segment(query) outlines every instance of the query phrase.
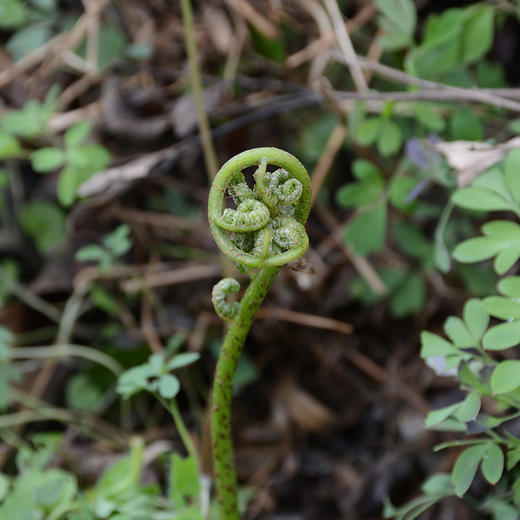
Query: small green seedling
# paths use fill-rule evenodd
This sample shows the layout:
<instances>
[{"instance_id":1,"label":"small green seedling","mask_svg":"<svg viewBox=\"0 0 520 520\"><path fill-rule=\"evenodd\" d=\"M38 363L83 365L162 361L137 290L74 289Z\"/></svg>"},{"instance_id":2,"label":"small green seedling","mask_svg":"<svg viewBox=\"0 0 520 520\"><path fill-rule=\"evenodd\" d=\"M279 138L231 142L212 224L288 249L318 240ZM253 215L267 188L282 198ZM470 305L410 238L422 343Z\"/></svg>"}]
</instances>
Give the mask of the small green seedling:
<instances>
[{"instance_id":1,"label":"small green seedling","mask_svg":"<svg viewBox=\"0 0 520 520\"><path fill-rule=\"evenodd\" d=\"M117 263L117 258L128 252L133 245L129 236L130 232L128 225L121 225L103 239L102 245L92 244L83 247L76 252L76 260L80 262L93 261L98 263L101 272L105 272Z\"/></svg>"}]
</instances>

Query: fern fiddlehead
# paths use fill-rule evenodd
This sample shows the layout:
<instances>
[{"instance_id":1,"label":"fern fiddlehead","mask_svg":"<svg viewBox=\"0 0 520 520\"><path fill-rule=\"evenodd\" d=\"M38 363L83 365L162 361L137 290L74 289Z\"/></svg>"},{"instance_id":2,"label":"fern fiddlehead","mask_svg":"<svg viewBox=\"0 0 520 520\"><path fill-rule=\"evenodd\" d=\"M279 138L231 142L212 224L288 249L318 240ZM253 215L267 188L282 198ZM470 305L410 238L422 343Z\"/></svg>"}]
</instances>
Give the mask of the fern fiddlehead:
<instances>
[{"instance_id":1,"label":"fern fiddlehead","mask_svg":"<svg viewBox=\"0 0 520 520\"><path fill-rule=\"evenodd\" d=\"M226 300L228 296L239 292L240 283L231 278L225 278L214 286L212 298L216 312L223 319L229 321L229 327L221 349L216 369L212 398L211 427L214 472L220 511L220 520L240 520L237 502L237 482L233 459L233 451L231 437L231 401L234 375L244 342L256 313L281 267L303 255L308 248L309 242L304 226L310 210L311 198L311 187L309 177L303 165L292 155L276 148L265 147L249 150L237 155L225 163L216 175L210 191L208 203L208 215L211 231L219 248L234 261L240 269L248 269L252 279L240 302L231 303ZM257 167L253 175L255 185L252 190L247 183L242 170L250 167ZM223 208L229 194L236 208ZM272 172L267 169L270 164L278 168Z\"/></svg>"}]
</instances>

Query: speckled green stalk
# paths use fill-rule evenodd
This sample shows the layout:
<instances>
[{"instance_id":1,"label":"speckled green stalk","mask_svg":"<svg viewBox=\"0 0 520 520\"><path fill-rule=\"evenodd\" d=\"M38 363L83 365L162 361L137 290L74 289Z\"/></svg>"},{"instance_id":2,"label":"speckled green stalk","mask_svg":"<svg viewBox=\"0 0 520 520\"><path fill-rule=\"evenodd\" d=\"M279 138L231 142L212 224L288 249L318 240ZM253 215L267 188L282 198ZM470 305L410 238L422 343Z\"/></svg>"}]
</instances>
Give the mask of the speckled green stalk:
<instances>
[{"instance_id":1,"label":"speckled green stalk","mask_svg":"<svg viewBox=\"0 0 520 520\"><path fill-rule=\"evenodd\" d=\"M212 440L214 472L220 508L220 520L239 520L239 515L237 501L237 482L234 464L231 430L231 407L233 380L245 340L255 315L276 277L280 267L264 267L258 274L248 287L241 301L238 314L231 322L222 346L216 368L212 400L211 432Z\"/></svg>"},{"instance_id":2,"label":"speckled green stalk","mask_svg":"<svg viewBox=\"0 0 520 520\"><path fill-rule=\"evenodd\" d=\"M217 364L212 397L211 427L214 473L219 502L220 520L239 520L240 516L237 502L237 481L234 463L231 435L231 405L234 375L243 346L255 315L281 267L303 255L308 247L308 238L303 227L310 211L311 189L309 177L303 165L291 154L275 148L258 148L241 153L225 163L216 176L211 187L208 204L208 216L212 233L220 249L229 256L242 268L247 268L252 276L252 280L239 303L228 304L226 297L239 291L239 283L230 277L222 280L214 287L212 296L216 311L221 318L229 321L229 327L221 349ZM251 166L258 167L255 173L256 187L252 191L244 182L242 170ZM236 203L236 209L223 210L224 200L228 193ZM272 173L266 168L270 163L279 169Z\"/></svg>"}]
</instances>

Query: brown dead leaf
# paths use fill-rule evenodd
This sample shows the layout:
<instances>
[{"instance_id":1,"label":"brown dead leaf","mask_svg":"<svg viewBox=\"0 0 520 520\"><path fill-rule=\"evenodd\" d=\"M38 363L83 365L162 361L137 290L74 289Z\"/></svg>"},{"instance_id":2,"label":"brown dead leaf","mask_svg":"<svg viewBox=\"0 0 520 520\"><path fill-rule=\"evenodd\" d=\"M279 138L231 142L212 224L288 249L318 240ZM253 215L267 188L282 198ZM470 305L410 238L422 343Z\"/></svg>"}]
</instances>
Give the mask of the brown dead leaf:
<instances>
[{"instance_id":1,"label":"brown dead leaf","mask_svg":"<svg viewBox=\"0 0 520 520\"><path fill-rule=\"evenodd\" d=\"M442 153L445 157L449 165L456 170L457 183L460 188L469 185L477 177L482 173L504 157L509 151L520 146L520 137L516 137L506 142L494 145L483 142L467 141L439 142L434 145L435 149Z\"/></svg>"},{"instance_id":2,"label":"brown dead leaf","mask_svg":"<svg viewBox=\"0 0 520 520\"><path fill-rule=\"evenodd\" d=\"M328 408L305 390L291 381L285 381L276 389L276 400L283 404L286 409L291 420L299 426L303 431L310 432L321 431L331 426L335 421L334 413Z\"/></svg>"},{"instance_id":3,"label":"brown dead leaf","mask_svg":"<svg viewBox=\"0 0 520 520\"><path fill-rule=\"evenodd\" d=\"M232 26L224 10L207 4L203 6L202 16L205 28L210 39L217 51L224 55L229 53L235 37Z\"/></svg>"},{"instance_id":4,"label":"brown dead leaf","mask_svg":"<svg viewBox=\"0 0 520 520\"><path fill-rule=\"evenodd\" d=\"M178 137L184 137L193 132L198 126L197 111L194 98L192 94L187 94L177 99L171 112L171 119L175 132ZM217 105L222 98L225 91L222 84L216 84L209 87L204 90L204 106L207 113L211 113L212 109Z\"/></svg>"}]
</instances>

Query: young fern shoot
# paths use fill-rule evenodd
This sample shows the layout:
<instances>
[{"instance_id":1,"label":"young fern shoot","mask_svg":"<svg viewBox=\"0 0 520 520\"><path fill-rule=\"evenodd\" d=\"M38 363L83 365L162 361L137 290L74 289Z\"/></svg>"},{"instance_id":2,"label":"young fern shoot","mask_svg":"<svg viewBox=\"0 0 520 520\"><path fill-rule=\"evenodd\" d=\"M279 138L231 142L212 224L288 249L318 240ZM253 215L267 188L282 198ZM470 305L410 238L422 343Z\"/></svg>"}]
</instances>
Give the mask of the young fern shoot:
<instances>
[{"instance_id":1,"label":"young fern shoot","mask_svg":"<svg viewBox=\"0 0 520 520\"><path fill-rule=\"evenodd\" d=\"M213 304L218 315L230 324L222 346L217 364L212 397L211 430L214 471L220 511L220 520L239 520L237 497L237 481L233 458L231 435L231 402L234 376L243 345L256 313L281 267L303 255L308 248L309 240L304 227L311 206L311 186L309 177L303 165L291 154L277 148L265 147L246 151L237 155L225 163L216 175L211 187L208 204L208 215L211 231L219 248L235 262L240 270L247 270L252 279L240 302L229 303L225 298L240 291L240 283L232 278L225 278L216 284L212 293ZM257 166L254 175L255 185L252 190L246 183L242 169ZM232 196L236 209L223 208L226 195ZM268 164L277 167L275 171L268 171Z\"/></svg>"}]
</instances>

